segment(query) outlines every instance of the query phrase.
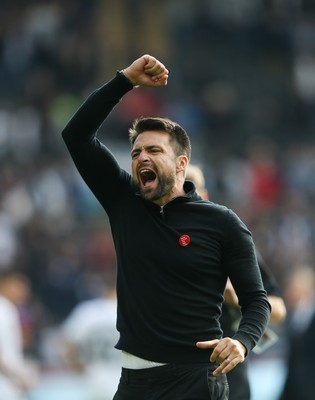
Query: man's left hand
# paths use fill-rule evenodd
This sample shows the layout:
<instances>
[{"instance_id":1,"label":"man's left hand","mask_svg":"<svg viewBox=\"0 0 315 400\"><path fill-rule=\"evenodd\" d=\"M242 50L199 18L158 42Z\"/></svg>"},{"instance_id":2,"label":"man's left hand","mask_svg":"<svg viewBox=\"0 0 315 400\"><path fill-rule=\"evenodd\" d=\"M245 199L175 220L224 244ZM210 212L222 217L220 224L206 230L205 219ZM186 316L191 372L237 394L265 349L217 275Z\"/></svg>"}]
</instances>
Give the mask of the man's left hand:
<instances>
[{"instance_id":1,"label":"man's left hand","mask_svg":"<svg viewBox=\"0 0 315 400\"><path fill-rule=\"evenodd\" d=\"M245 358L246 351L246 347L239 341L228 337L222 339L218 339L207 341L197 342L196 346L201 349L208 349L212 347L213 351L210 358L211 363L217 362L219 366L213 373L214 376L227 373L233 369L236 365L243 362Z\"/></svg>"}]
</instances>

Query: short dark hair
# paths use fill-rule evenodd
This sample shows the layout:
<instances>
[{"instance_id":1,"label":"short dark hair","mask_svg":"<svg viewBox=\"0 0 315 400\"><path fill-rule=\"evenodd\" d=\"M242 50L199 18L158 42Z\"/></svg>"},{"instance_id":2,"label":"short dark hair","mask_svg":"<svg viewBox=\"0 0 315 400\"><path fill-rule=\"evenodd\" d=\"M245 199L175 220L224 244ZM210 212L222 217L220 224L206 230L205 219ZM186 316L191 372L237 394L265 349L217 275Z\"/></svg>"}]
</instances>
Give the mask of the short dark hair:
<instances>
[{"instance_id":1,"label":"short dark hair","mask_svg":"<svg viewBox=\"0 0 315 400\"><path fill-rule=\"evenodd\" d=\"M170 142L175 145L173 146L176 157L177 156L184 154L190 159L191 155L191 143L189 137L187 133L178 123L174 122L167 118L149 117L140 117L142 118L135 119L132 126L129 130L129 138L131 145L133 145L137 137L142 133L146 131L160 131L168 133L170 137Z\"/></svg>"}]
</instances>

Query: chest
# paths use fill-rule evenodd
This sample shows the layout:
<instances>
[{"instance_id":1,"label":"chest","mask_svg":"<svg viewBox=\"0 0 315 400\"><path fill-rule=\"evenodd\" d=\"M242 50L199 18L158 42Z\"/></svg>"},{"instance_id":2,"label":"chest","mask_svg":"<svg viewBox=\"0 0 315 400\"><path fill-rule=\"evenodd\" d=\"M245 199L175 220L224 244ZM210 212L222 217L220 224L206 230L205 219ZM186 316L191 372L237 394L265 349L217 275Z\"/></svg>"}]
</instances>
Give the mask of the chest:
<instances>
[{"instance_id":1,"label":"chest","mask_svg":"<svg viewBox=\"0 0 315 400\"><path fill-rule=\"evenodd\" d=\"M139 269L143 268L146 272L150 269L169 273L179 273L183 276L191 277L208 272L214 274L222 269L222 254L224 234L217 217L196 208L183 205L165 207L161 210L154 207L145 207L141 203L135 205L131 208L120 212L113 222L113 234L116 247L122 255L132 262L134 268Z\"/></svg>"}]
</instances>

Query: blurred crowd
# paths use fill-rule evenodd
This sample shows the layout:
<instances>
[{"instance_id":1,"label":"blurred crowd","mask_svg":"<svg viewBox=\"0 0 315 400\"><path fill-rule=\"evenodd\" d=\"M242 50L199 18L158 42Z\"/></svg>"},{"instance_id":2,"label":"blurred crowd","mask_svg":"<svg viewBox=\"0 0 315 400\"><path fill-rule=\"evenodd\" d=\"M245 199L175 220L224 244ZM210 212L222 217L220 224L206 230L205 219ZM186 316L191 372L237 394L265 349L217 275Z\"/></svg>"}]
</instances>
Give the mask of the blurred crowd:
<instances>
[{"instance_id":1,"label":"blurred crowd","mask_svg":"<svg viewBox=\"0 0 315 400\"><path fill-rule=\"evenodd\" d=\"M164 61L170 71L169 86L154 92L143 89L131 92L101 129L122 163L129 169L129 153L127 130L132 119L138 115L167 116L177 121L190 133L193 146L192 162L201 166L205 172L210 199L227 205L236 211L248 225L265 260L276 276L293 316L296 305L287 290L297 270L303 266L313 273L315 269L315 141L315 2L311 0L211 0L175 0L156 3L130 0L101 1L81 0L29 0L2 0L0 10L0 270L14 269L24 274L30 282L32 295L21 310L25 354L41 361L43 365L50 364L42 333L63 323L78 304L104 294L103 281L108 282L109 292L115 275L115 256L107 217L76 172L61 139L61 130L85 96L141 54L149 53Z\"/></svg>"}]
</instances>

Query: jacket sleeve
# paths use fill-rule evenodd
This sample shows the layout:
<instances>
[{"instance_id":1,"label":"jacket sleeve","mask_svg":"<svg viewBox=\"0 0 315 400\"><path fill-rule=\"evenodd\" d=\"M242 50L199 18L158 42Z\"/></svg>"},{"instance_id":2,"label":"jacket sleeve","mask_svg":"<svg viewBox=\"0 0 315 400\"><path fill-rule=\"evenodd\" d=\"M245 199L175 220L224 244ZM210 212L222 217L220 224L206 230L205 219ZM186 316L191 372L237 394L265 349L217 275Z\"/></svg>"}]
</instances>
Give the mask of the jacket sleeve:
<instances>
[{"instance_id":1,"label":"jacket sleeve","mask_svg":"<svg viewBox=\"0 0 315 400\"><path fill-rule=\"evenodd\" d=\"M257 260L256 252L251 233L237 215L230 211L230 215L228 227L228 239L225 244L224 254L224 264L227 272L238 297L242 315L239 327L233 338L242 342L247 349L247 354L251 351L265 331L269 321L271 308L263 284L260 271Z\"/></svg>"},{"instance_id":2,"label":"jacket sleeve","mask_svg":"<svg viewBox=\"0 0 315 400\"><path fill-rule=\"evenodd\" d=\"M73 160L79 172L86 183L103 206L112 201L119 191L119 178L123 177L127 178L126 172L121 169L111 151L102 143L97 138L97 133L100 127L111 112L125 94L133 88L132 84L128 80L123 74L117 74L114 78L101 87L96 90L90 95L73 116L62 131L62 136ZM110 191L105 189L110 187Z\"/></svg>"}]
</instances>

